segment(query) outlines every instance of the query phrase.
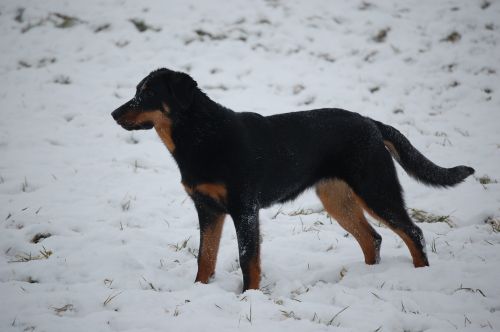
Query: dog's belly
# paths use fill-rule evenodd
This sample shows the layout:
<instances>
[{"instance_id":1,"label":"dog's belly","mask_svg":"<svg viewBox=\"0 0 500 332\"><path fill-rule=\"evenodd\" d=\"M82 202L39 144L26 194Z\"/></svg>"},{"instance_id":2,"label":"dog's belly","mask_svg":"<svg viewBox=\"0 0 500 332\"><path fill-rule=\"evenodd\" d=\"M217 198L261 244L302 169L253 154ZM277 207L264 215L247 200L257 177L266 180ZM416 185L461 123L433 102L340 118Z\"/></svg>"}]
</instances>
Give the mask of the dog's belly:
<instances>
[{"instance_id":1,"label":"dog's belly","mask_svg":"<svg viewBox=\"0 0 500 332\"><path fill-rule=\"evenodd\" d=\"M281 162L282 167L271 169L260 182L259 189L259 200L262 206L266 207L276 203L283 203L294 199L298 196L305 190L313 186L316 182L320 180L322 175L318 170L315 160L305 158L304 162L293 165L288 162Z\"/></svg>"}]
</instances>

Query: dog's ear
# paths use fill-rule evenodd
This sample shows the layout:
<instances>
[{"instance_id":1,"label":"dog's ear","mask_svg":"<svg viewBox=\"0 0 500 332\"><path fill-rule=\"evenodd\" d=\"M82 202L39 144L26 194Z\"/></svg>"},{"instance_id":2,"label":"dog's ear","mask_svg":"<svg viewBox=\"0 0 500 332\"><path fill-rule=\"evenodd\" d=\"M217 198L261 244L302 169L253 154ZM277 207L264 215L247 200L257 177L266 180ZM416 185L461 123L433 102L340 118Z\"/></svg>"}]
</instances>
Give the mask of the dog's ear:
<instances>
[{"instance_id":1,"label":"dog's ear","mask_svg":"<svg viewBox=\"0 0 500 332\"><path fill-rule=\"evenodd\" d=\"M176 102L183 109L187 109L191 106L197 86L197 83L188 74L180 72L173 72L169 79L169 85Z\"/></svg>"}]
</instances>

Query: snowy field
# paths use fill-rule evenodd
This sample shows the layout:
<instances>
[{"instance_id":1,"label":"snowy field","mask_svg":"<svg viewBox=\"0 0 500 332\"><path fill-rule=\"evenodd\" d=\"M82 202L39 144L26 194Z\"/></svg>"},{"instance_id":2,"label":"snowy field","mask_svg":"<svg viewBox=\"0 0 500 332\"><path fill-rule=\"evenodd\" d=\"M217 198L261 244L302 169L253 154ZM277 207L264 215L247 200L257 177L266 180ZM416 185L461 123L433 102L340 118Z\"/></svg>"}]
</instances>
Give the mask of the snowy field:
<instances>
[{"instance_id":1,"label":"snowy field","mask_svg":"<svg viewBox=\"0 0 500 332\"><path fill-rule=\"evenodd\" d=\"M330 331L500 331L500 91L500 2L495 0L437 1L433 0L335 1L244 1L129 1L121 0L55 1L1 0L0 5L0 318L0 331ZM128 132L115 124L109 113L131 97L139 80L158 66L189 72L211 98L235 110L269 114L323 107L342 107L397 126L428 158L443 166L471 165L477 174L449 191L426 187L412 180L398 168L411 214L425 233L430 262L429 268L414 269L408 250L396 234L373 222L383 239L380 265L366 266L358 243L324 213L312 190L292 203L261 210L263 276L260 290L241 293L242 284L234 228L229 217L226 222L214 281L208 285L194 284L199 237L196 213L181 185L177 167L154 131Z\"/></svg>"}]
</instances>

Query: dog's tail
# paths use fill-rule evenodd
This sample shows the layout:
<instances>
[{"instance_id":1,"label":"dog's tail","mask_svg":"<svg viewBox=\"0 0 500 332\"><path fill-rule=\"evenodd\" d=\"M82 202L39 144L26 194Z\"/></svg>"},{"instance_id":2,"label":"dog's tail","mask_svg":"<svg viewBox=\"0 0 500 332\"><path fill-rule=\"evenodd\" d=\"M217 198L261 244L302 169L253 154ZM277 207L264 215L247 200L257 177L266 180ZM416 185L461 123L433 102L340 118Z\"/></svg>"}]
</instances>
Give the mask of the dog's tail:
<instances>
[{"instance_id":1,"label":"dog's tail","mask_svg":"<svg viewBox=\"0 0 500 332\"><path fill-rule=\"evenodd\" d=\"M472 168L467 166L458 166L450 168L444 168L435 164L423 155L411 144L407 138L396 129L390 126L374 120L383 137L385 145L393 157L403 168L408 174L417 180L425 184L438 187L446 187L453 186L460 183L476 171Z\"/></svg>"}]
</instances>

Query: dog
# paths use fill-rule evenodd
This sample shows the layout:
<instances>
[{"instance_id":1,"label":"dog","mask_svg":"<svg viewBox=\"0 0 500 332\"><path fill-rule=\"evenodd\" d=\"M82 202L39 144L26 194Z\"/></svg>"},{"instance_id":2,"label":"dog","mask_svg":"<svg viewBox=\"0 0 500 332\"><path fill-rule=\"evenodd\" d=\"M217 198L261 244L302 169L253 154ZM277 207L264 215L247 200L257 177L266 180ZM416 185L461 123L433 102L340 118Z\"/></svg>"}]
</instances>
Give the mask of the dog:
<instances>
[{"instance_id":1,"label":"dog","mask_svg":"<svg viewBox=\"0 0 500 332\"><path fill-rule=\"evenodd\" d=\"M360 243L366 264L377 264L380 259L381 237L365 218L364 211L387 226L400 236L409 249L415 267L429 266L422 230L412 222L406 211L403 194L392 158L396 160L410 176L427 185L439 187L449 187L458 184L475 172L473 168L465 166L446 168L439 167L424 156L395 128L359 114L340 109L320 109L265 116L249 112L235 112L211 100L188 74L163 68L152 72L137 85L135 97L111 113L113 118L126 130L142 130L154 128L178 165L185 190L194 203L199 218L200 238L197 273L195 282L208 283L214 273L219 244L225 216L229 214L233 219L237 236L240 264L243 276L243 291L259 288L261 271L260 262L259 209L292 200L307 189L314 187L326 211Z\"/></svg>"}]
</instances>

